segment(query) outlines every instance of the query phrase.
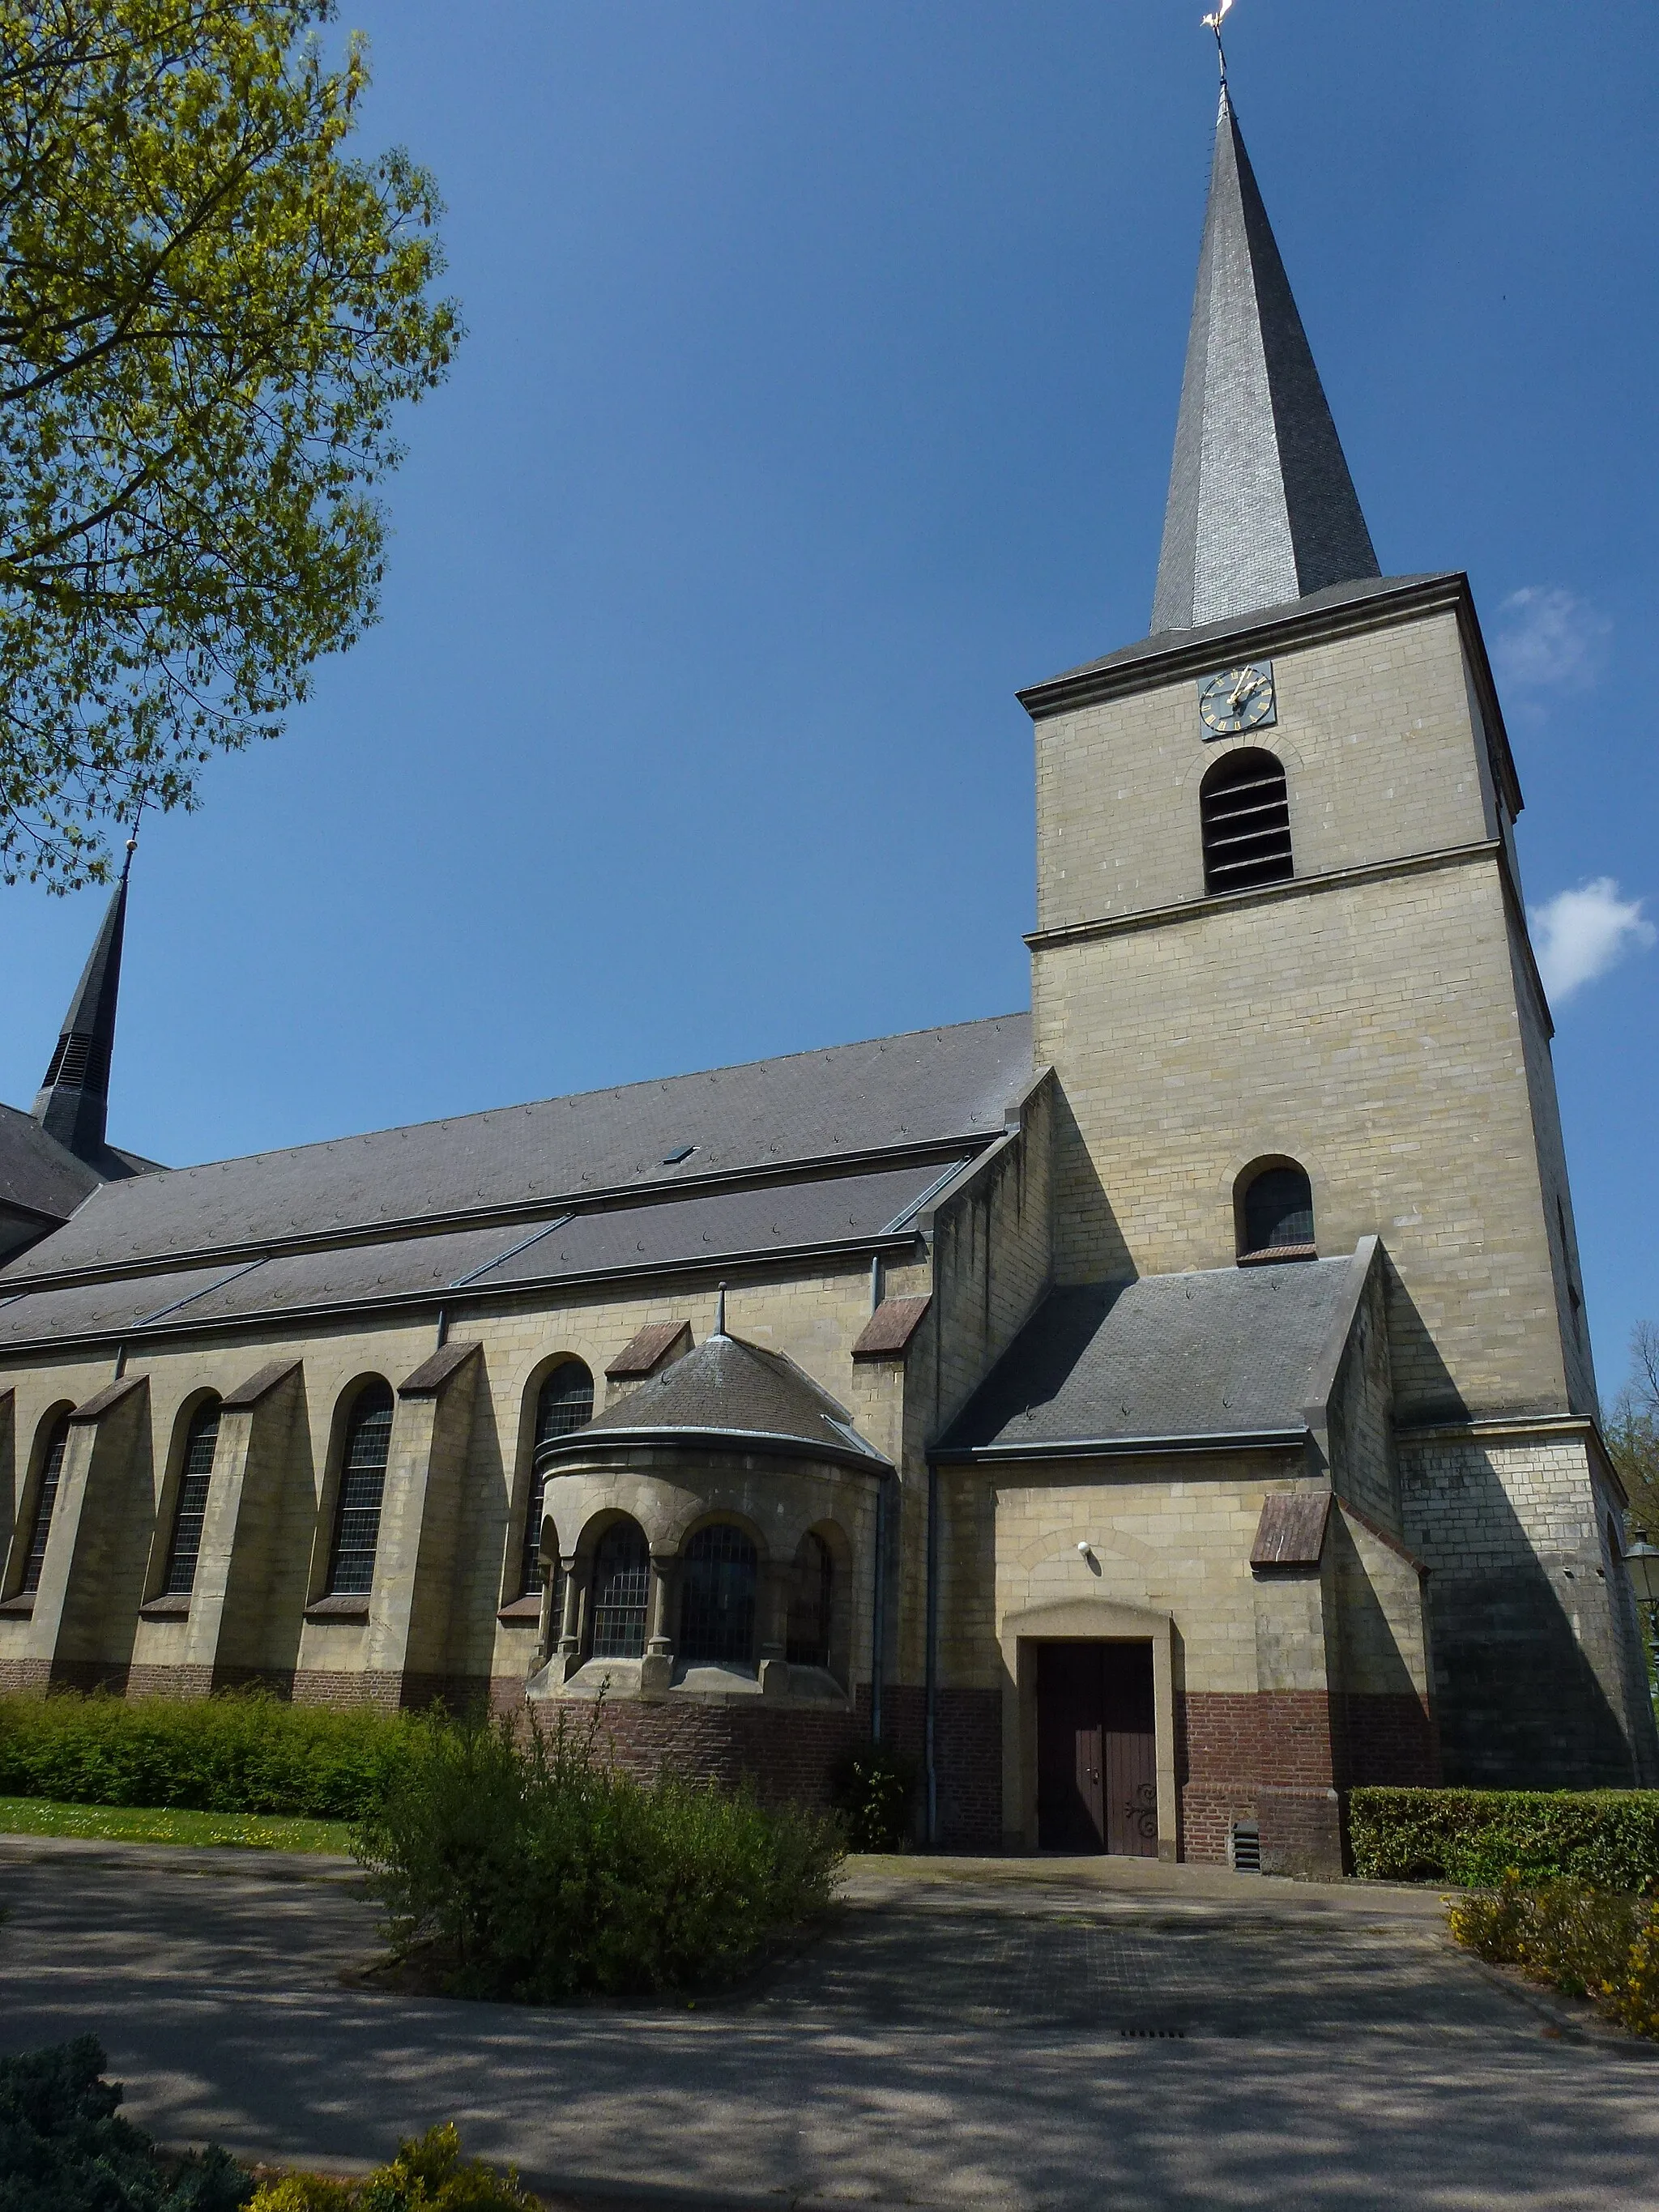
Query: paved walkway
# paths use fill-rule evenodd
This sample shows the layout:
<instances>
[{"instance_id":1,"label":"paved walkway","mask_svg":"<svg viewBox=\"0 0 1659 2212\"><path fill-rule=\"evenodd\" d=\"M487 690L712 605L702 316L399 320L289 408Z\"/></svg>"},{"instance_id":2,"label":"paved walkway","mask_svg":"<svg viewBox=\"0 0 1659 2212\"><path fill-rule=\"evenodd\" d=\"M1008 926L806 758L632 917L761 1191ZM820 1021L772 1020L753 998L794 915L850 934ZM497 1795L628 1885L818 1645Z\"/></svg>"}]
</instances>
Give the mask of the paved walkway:
<instances>
[{"instance_id":1,"label":"paved walkway","mask_svg":"<svg viewBox=\"0 0 1659 2212\"><path fill-rule=\"evenodd\" d=\"M860 1862L836 1929L788 1968L720 2006L527 2009L364 1992L339 1977L374 1949L374 1913L353 1869L335 1860L0 1838L0 2046L19 2049L94 2028L129 2089L128 2111L166 2141L219 2139L238 2151L351 2171L390 2153L399 2136L453 2117L471 2150L516 2164L542 2190L668 2206L892 2203L1085 2212L1124 2208L1413 2208L1413 2212L1659 2206L1659 2049L1563 2027L1446 1943L1433 1896L1375 1886L1322 1888L1133 1862Z\"/></svg>"}]
</instances>

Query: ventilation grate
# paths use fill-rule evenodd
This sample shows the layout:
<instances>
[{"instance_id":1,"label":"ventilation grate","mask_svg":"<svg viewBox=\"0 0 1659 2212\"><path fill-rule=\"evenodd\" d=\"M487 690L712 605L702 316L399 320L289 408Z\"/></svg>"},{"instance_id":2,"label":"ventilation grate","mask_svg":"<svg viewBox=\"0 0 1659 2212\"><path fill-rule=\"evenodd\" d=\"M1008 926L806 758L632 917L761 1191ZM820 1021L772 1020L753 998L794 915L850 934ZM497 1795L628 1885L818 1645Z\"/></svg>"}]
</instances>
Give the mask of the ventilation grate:
<instances>
[{"instance_id":1,"label":"ventilation grate","mask_svg":"<svg viewBox=\"0 0 1659 2212\"><path fill-rule=\"evenodd\" d=\"M1119 2029L1120 2037L1126 2039L1185 2039L1186 2033L1185 2029L1167 2027L1126 2027Z\"/></svg>"},{"instance_id":2,"label":"ventilation grate","mask_svg":"<svg viewBox=\"0 0 1659 2212\"><path fill-rule=\"evenodd\" d=\"M1261 1872L1259 1826L1254 1822L1235 1822L1231 1830L1229 1851L1230 1862L1234 1870L1240 1873L1258 1875Z\"/></svg>"}]
</instances>

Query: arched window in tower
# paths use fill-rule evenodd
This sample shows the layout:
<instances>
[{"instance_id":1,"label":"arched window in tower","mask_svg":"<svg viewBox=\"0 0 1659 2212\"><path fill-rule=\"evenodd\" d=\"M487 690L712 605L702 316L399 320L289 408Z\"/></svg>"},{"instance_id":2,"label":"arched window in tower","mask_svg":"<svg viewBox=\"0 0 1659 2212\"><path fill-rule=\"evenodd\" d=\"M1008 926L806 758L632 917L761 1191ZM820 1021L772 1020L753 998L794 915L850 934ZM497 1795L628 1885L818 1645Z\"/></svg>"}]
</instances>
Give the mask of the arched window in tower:
<instances>
[{"instance_id":1,"label":"arched window in tower","mask_svg":"<svg viewBox=\"0 0 1659 2212\"><path fill-rule=\"evenodd\" d=\"M594 1552L592 1589L592 1628L591 1651L593 1658L637 1658L644 1655L649 1586L649 1554L643 1530L632 1520L618 1520L605 1530Z\"/></svg>"},{"instance_id":2,"label":"arched window in tower","mask_svg":"<svg viewBox=\"0 0 1659 2212\"><path fill-rule=\"evenodd\" d=\"M1309 1176L1295 1162L1284 1161L1261 1165L1249 1176L1238 1201L1239 1257L1242 1262L1316 1257L1312 1193Z\"/></svg>"},{"instance_id":3,"label":"arched window in tower","mask_svg":"<svg viewBox=\"0 0 1659 2212\"><path fill-rule=\"evenodd\" d=\"M372 1589L394 1401L390 1386L378 1378L363 1384L353 1403L343 1450L329 1595L365 1595Z\"/></svg>"},{"instance_id":4,"label":"arched window in tower","mask_svg":"<svg viewBox=\"0 0 1659 2212\"><path fill-rule=\"evenodd\" d=\"M544 1447L584 1426L592 1418L595 1392L592 1373L581 1361L573 1358L559 1362L544 1381L538 1398L530 1492L526 1510L520 1583L520 1595L528 1595L539 1590L539 1543L549 1467L544 1457ZM553 1620L558 1621L559 1591L555 1588Z\"/></svg>"},{"instance_id":5,"label":"arched window in tower","mask_svg":"<svg viewBox=\"0 0 1659 2212\"><path fill-rule=\"evenodd\" d=\"M1283 764L1266 751L1251 748L1230 752L1212 764L1201 781L1200 800L1206 890L1212 894L1252 888L1290 878L1293 873L1286 781Z\"/></svg>"},{"instance_id":6,"label":"arched window in tower","mask_svg":"<svg viewBox=\"0 0 1659 2212\"><path fill-rule=\"evenodd\" d=\"M835 1566L828 1544L815 1532L809 1532L803 1539L794 1565L786 1637L786 1656L788 1664L828 1669L830 1662Z\"/></svg>"},{"instance_id":7,"label":"arched window in tower","mask_svg":"<svg viewBox=\"0 0 1659 2212\"><path fill-rule=\"evenodd\" d=\"M219 1424L219 1402L216 1398L206 1401L191 1416L183 1452L174 1519L162 1595L188 1595L192 1589L204 1522Z\"/></svg>"},{"instance_id":8,"label":"arched window in tower","mask_svg":"<svg viewBox=\"0 0 1659 2212\"><path fill-rule=\"evenodd\" d=\"M38 1591L69 1435L69 1413L60 1414L50 1434L44 1453L32 1528L18 1595L33 1595Z\"/></svg>"},{"instance_id":9,"label":"arched window in tower","mask_svg":"<svg viewBox=\"0 0 1659 2212\"><path fill-rule=\"evenodd\" d=\"M677 1655L688 1665L702 1663L752 1665L754 1657L757 1558L754 1543L743 1530L732 1523L716 1522L696 1531L683 1551L681 1620Z\"/></svg>"}]
</instances>

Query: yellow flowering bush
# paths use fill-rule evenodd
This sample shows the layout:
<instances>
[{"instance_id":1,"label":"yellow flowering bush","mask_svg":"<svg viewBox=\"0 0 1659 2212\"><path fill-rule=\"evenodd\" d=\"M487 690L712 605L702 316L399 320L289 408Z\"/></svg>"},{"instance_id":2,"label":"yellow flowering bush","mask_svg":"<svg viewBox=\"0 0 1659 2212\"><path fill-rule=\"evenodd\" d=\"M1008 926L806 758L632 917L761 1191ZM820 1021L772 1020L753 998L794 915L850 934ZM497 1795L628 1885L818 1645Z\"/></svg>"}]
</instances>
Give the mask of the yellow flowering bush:
<instances>
[{"instance_id":1,"label":"yellow flowering bush","mask_svg":"<svg viewBox=\"0 0 1659 2212\"><path fill-rule=\"evenodd\" d=\"M341 2181L307 2173L289 2173L258 2187L246 2212L536 2212L537 2200L520 2186L515 2170L504 2173L479 2160L461 2160L459 2130L450 2124L434 2127L419 2138L404 2142L395 2160L358 2181Z\"/></svg>"},{"instance_id":2,"label":"yellow flowering bush","mask_svg":"<svg viewBox=\"0 0 1659 2212\"><path fill-rule=\"evenodd\" d=\"M1528 1887L1517 1869L1510 1868L1495 1890L1473 1893L1449 1904L1449 1924L1455 1939L1486 1960L1519 1966L1533 1977L1571 1995L1589 1996L1624 2027L1636 2033L1659 2038L1659 1900L1595 1889L1585 1882L1559 1881Z\"/></svg>"}]
</instances>

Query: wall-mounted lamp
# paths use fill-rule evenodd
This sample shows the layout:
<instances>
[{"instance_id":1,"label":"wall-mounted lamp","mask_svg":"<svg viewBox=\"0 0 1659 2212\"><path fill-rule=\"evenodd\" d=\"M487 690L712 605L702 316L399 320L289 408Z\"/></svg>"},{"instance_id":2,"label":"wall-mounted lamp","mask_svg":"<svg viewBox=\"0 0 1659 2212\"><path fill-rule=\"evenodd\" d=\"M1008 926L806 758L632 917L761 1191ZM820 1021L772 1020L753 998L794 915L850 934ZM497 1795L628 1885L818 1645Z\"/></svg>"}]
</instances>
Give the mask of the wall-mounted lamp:
<instances>
[{"instance_id":1,"label":"wall-mounted lamp","mask_svg":"<svg viewBox=\"0 0 1659 2212\"><path fill-rule=\"evenodd\" d=\"M1078 1552L1095 1576L1100 1577L1103 1570L1090 1542L1086 1540L1080 1540L1077 1546Z\"/></svg>"}]
</instances>

